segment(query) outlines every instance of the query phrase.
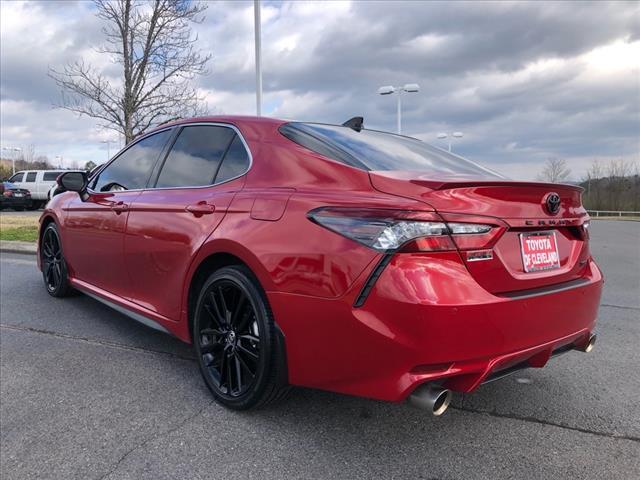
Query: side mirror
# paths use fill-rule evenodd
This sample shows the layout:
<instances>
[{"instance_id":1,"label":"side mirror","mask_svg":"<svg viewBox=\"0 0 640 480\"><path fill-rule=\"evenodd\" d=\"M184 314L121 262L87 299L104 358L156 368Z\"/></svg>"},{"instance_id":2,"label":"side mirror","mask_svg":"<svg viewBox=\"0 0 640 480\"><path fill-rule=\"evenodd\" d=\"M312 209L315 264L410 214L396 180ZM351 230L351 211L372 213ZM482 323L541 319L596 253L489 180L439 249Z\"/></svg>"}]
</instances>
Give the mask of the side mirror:
<instances>
[{"instance_id":1,"label":"side mirror","mask_svg":"<svg viewBox=\"0 0 640 480\"><path fill-rule=\"evenodd\" d=\"M85 201L88 197L87 190L88 182L88 178L85 172L66 172L57 177L57 182L63 191L72 191L77 192L82 200Z\"/></svg>"}]
</instances>

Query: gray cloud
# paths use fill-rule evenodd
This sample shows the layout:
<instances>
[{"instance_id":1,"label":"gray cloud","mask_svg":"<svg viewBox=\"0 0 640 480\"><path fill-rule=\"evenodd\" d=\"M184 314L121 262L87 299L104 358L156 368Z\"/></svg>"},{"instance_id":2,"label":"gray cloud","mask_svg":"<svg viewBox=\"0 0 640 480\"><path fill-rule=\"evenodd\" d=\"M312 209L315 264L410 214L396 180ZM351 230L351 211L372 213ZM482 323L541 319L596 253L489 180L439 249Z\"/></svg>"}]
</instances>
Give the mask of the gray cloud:
<instances>
[{"instance_id":1,"label":"gray cloud","mask_svg":"<svg viewBox=\"0 0 640 480\"><path fill-rule=\"evenodd\" d=\"M421 93L408 95L404 101L403 131L433 142L438 131L464 130L466 136L455 146L459 152L486 163L534 176L540 162L549 157L569 158L577 178L593 158L638 158L640 130L640 62L636 55L640 40L640 7L635 2L361 2L347 3L263 2L263 37L265 108L275 115L338 123L356 114L364 114L367 126L391 130L395 128L395 99L376 95L379 85L420 82ZM66 3L45 2L24 5L22 22L35 32L45 29L45 42L3 31L0 99L5 106L20 100L30 111L40 111L54 102L59 94L46 74L47 65L60 66L100 44L99 24L86 2ZM252 2L210 2L205 23L196 28L202 50L213 53L209 75L197 80L213 112L252 113L254 88ZM38 130L44 144L55 146L56 137L68 139L72 123L60 122ZM21 119L3 114L2 143L30 140L10 138L6 133L18 131L6 126ZM107 58L93 56L91 60L115 72ZM593 58L598 48L613 48ZM93 122L85 121L87 131L93 132ZM39 115L25 115L25 122ZM41 22L46 17L49 32Z\"/></svg>"}]
</instances>

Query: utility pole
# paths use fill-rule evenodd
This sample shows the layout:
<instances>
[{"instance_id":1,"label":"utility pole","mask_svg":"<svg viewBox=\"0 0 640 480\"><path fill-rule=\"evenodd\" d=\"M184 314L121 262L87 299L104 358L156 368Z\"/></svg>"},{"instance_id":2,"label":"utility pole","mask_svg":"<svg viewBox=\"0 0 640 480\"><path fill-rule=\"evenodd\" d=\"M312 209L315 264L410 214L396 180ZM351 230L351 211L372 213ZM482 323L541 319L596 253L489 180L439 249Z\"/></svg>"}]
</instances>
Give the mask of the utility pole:
<instances>
[{"instance_id":1,"label":"utility pole","mask_svg":"<svg viewBox=\"0 0 640 480\"><path fill-rule=\"evenodd\" d=\"M254 0L254 20L255 42L255 59L256 81L256 112L257 116L261 116L262 112L262 78L261 55L261 9L260 0Z\"/></svg>"}]
</instances>

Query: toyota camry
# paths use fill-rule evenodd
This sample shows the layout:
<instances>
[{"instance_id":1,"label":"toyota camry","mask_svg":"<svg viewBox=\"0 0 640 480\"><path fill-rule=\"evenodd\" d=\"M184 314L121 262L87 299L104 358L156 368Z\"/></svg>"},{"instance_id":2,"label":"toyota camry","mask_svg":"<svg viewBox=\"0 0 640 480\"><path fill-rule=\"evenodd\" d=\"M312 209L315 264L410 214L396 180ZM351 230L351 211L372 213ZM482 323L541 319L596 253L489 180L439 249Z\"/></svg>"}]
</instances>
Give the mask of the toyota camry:
<instances>
[{"instance_id":1,"label":"toyota camry","mask_svg":"<svg viewBox=\"0 0 640 480\"><path fill-rule=\"evenodd\" d=\"M589 218L581 202L581 189L575 186L509 180L494 171L417 139L364 128L360 116L340 125L285 121L266 118L221 116L183 120L163 126L135 140L90 176L76 171L60 176L58 193L41 216L38 260L48 294L61 298L77 290L138 321L192 344L206 385L219 403L236 410L257 407L281 398L292 384L395 402L406 400L437 415L447 409L452 391L466 392L523 368L545 366L551 357L573 350L590 352L595 340L594 330L603 280L589 250Z\"/></svg>"}]
</instances>

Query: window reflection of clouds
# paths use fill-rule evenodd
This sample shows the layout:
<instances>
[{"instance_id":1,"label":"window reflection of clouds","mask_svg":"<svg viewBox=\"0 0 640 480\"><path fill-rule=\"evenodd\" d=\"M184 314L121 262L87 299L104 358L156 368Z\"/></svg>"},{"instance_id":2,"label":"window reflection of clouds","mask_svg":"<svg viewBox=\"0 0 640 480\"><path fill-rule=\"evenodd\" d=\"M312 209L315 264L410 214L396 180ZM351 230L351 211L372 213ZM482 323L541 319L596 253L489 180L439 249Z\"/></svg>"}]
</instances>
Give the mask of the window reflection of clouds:
<instances>
[{"instance_id":1,"label":"window reflection of clouds","mask_svg":"<svg viewBox=\"0 0 640 480\"><path fill-rule=\"evenodd\" d=\"M114 183L123 186L126 190L145 188L153 167L162 150L171 132L167 130L153 135L142 140L125 151L104 170L97 179L93 187L94 190L101 191L104 186Z\"/></svg>"},{"instance_id":2,"label":"window reflection of clouds","mask_svg":"<svg viewBox=\"0 0 640 480\"><path fill-rule=\"evenodd\" d=\"M458 175L469 175L487 178L502 178L499 174L468 160L437 148L419 140L399 136L386 133L367 130L356 132L348 128L336 126L313 124L304 124L302 129L309 129L313 134L322 136L364 163L369 169L387 171L391 170L430 171Z\"/></svg>"},{"instance_id":3,"label":"window reflection of clouds","mask_svg":"<svg viewBox=\"0 0 640 480\"><path fill-rule=\"evenodd\" d=\"M233 130L227 127L211 126L191 126L183 129L171 150L161 171L156 187L161 188L199 186L204 186L212 184L220 161L235 134Z\"/></svg>"}]
</instances>

